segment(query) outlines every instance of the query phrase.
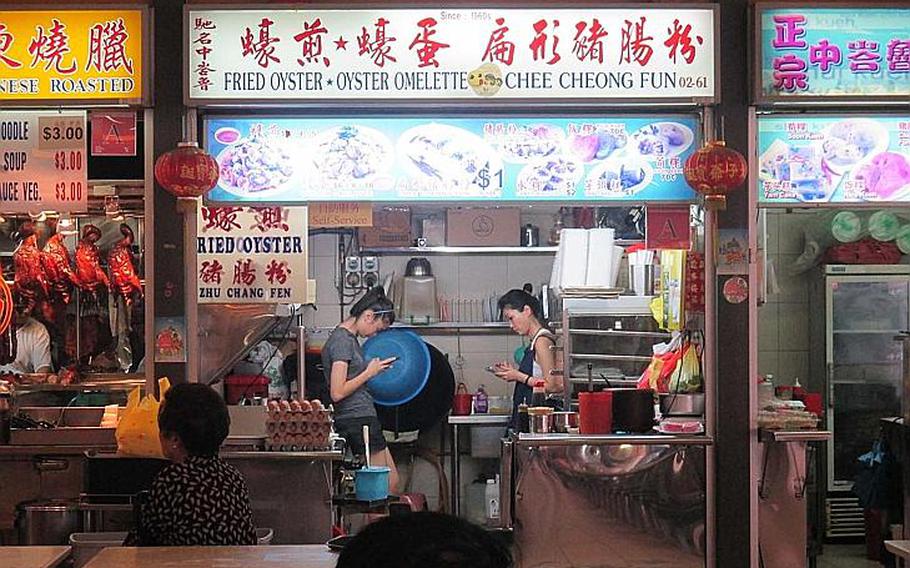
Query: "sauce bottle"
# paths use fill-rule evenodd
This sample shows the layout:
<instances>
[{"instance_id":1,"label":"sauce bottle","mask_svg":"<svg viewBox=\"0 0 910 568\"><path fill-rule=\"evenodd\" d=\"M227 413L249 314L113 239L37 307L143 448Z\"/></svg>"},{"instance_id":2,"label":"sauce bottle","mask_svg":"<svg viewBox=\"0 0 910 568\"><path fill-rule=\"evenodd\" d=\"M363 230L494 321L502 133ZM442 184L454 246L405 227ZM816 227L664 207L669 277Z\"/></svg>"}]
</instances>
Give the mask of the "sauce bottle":
<instances>
[{"instance_id":1,"label":"sauce bottle","mask_svg":"<svg viewBox=\"0 0 910 568\"><path fill-rule=\"evenodd\" d=\"M474 396L474 413L479 414L484 414L488 412L488 396L482 383L478 388Z\"/></svg>"},{"instance_id":2,"label":"sauce bottle","mask_svg":"<svg viewBox=\"0 0 910 568\"><path fill-rule=\"evenodd\" d=\"M532 402L531 406L539 407L545 405L546 398L545 381L543 380L538 380L534 383L532 397Z\"/></svg>"},{"instance_id":3,"label":"sauce bottle","mask_svg":"<svg viewBox=\"0 0 910 568\"><path fill-rule=\"evenodd\" d=\"M518 407L518 429L520 433L530 433L530 417L528 411L528 406L524 403L520 403Z\"/></svg>"}]
</instances>

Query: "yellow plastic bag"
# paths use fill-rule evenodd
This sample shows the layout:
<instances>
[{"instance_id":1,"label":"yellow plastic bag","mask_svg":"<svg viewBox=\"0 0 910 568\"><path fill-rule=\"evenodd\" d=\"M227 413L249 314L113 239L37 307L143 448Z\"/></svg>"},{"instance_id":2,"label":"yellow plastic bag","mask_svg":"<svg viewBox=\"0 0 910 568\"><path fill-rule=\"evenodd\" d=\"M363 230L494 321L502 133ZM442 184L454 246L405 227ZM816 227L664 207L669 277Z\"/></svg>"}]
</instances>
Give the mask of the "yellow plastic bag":
<instances>
[{"instance_id":1,"label":"yellow plastic bag","mask_svg":"<svg viewBox=\"0 0 910 568\"><path fill-rule=\"evenodd\" d=\"M136 387L129 395L127 403L119 421L116 431L118 450L119 454L140 457L149 457L164 458L159 440L158 417L160 399L156 399L153 394L148 394L140 400L140 387ZM158 380L161 400L170 387L170 381L165 377Z\"/></svg>"},{"instance_id":2,"label":"yellow plastic bag","mask_svg":"<svg viewBox=\"0 0 910 568\"><path fill-rule=\"evenodd\" d=\"M703 387L703 379L701 371L701 364L697 348L693 343L687 341L680 362L670 378L669 389L670 393L693 393L700 392Z\"/></svg>"}]
</instances>

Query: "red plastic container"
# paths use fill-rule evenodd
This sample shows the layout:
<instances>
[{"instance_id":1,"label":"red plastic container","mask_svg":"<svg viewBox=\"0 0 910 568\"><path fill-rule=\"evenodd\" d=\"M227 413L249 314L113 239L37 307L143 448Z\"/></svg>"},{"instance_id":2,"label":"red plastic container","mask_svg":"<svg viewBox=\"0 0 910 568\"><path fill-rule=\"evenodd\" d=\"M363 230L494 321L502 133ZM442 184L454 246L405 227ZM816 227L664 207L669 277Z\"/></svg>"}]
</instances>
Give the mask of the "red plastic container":
<instances>
[{"instance_id":1,"label":"red plastic container","mask_svg":"<svg viewBox=\"0 0 910 568\"><path fill-rule=\"evenodd\" d=\"M230 375L225 378L225 403L237 405L243 397L250 398L258 396L268 398L268 389L269 379L261 375Z\"/></svg>"},{"instance_id":2,"label":"red plastic container","mask_svg":"<svg viewBox=\"0 0 910 568\"><path fill-rule=\"evenodd\" d=\"M579 393L579 434L608 434L612 432L613 399L612 392L605 391L603 392L585 392Z\"/></svg>"},{"instance_id":3,"label":"red plastic container","mask_svg":"<svg viewBox=\"0 0 910 568\"><path fill-rule=\"evenodd\" d=\"M820 393L806 393L801 397L804 403L807 411L815 414L820 417L824 417L824 410L822 396Z\"/></svg>"},{"instance_id":4,"label":"red plastic container","mask_svg":"<svg viewBox=\"0 0 910 568\"><path fill-rule=\"evenodd\" d=\"M454 415L462 416L471 414L473 395L469 393L456 393L453 400L452 413Z\"/></svg>"}]
</instances>

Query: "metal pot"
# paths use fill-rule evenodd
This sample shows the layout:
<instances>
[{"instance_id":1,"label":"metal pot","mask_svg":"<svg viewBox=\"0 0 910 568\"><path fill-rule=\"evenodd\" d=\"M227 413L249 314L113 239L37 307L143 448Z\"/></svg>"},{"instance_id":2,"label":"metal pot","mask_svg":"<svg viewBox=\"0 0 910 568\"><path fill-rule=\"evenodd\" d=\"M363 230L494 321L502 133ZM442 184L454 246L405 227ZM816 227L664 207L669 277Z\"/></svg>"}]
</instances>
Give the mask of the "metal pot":
<instances>
[{"instance_id":1,"label":"metal pot","mask_svg":"<svg viewBox=\"0 0 910 568\"><path fill-rule=\"evenodd\" d=\"M660 394L660 411L662 415L669 416L673 415L680 416L700 416L704 414L705 404L705 397L704 393L670 393L670 394Z\"/></svg>"},{"instance_id":2,"label":"metal pot","mask_svg":"<svg viewBox=\"0 0 910 568\"><path fill-rule=\"evenodd\" d=\"M406 267L405 276L432 276L432 272L430 263L428 259L419 257L415 257L408 260Z\"/></svg>"},{"instance_id":3,"label":"metal pot","mask_svg":"<svg viewBox=\"0 0 910 568\"><path fill-rule=\"evenodd\" d=\"M579 427L579 416L577 412L553 412L553 431L559 433L568 433L570 428L574 429Z\"/></svg>"},{"instance_id":4,"label":"metal pot","mask_svg":"<svg viewBox=\"0 0 910 568\"><path fill-rule=\"evenodd\" d=\"M71 501L56 500L54 501L29 501L21 503L17 506L17 517L16 521L20 545L69 545L69 537L73 532L82 532L82 516L78 503Z\"/></svg>"},{"instance_id":5,"label":"metal pot","mask_svg":"<svg viewBox=\"0 0 910 568\"><path fill-rule=\"evenodd\" d=\"M538 247L540 242L539 237L539 228L531 224L527 224L522 227L520 243L524 247Z\"/></svg>"},{"instance_id":6,"label":"metal pot","mask_svg":"<svg viewBox=\"0 0 910 568\"><path fill-rule=\"evenodd\" d=\"M530 421L530 433L543 434L550 433L552 430L553 414L553 409L549 407L532 407L528 409Z\"/></svg>"},{"instance_id":7,"label":"metal pot","mask_svg":"<svg viewBox=\"0 0 910 568\"><path fill-rule=\"evenodd\" d=\"M617 432L640 433L650 432L654 424L654 391L649 389L634 389L630 388L624 389L608 389L613 395L613 430Z\"/></svg>"}]
</instances>

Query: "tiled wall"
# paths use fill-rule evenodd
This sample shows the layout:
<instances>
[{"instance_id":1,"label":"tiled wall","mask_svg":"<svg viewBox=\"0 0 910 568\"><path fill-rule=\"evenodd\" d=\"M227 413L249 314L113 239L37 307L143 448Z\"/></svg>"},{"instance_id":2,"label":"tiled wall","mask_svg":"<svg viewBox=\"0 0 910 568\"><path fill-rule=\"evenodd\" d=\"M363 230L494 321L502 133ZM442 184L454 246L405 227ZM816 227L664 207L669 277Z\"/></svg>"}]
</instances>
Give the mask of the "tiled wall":
<instances>
[{"instance_id":1,"label":"tiled wall","mask_svg":"<svg viewBox=\"0 0 910 568\"><path fill-rule=\"evenodd\" d=\"M769 261L774 261L779 289L779 294L769 293L765 304L759 308L759 374L774 374L776 384L791 384L797 376L805 386L809 373L809 274L791 275L789 268L802 251L804 244L803 229L813 213L789 213L771 209L767 214L767 253Z\"/></svg>"},{"instance_id":2,"label":"tiled wall","mask_svg":"<svg viewBox=\"0 0 910 568\"><path fill-rule=\"evenodd\" d=\"M501 294L511 288L518 288L529 281L537 291L539 285L549 281L554 254L525 254L503 255L478 254L472 255L427 255L437 282L437 295L447 298L478 298ZM484 368L496 361L511 358L512 354L521 344L522 339L505 329L494 333L475 334L465 330L460 337L453 333L438 334L422 333L427 341L448 355L457 376L458 372L455 363L459 350L464 360L463 371L464 381L472 392L483 382L491 395L503 395L512 393L510 387L486 372ZM337 254L338 236L328 234L310 237L310 277L317 281L317 311L308 315L307 325L327 328L337 325L342 318L335 281L338 277ZM404 274L405 266L412 255L385 255L380 257L381 279L392 272L399 277ZM523 217L522 222L531 222L541 227L541 238L545 241L549 218Z\"/></svg>"}]
</instances>

